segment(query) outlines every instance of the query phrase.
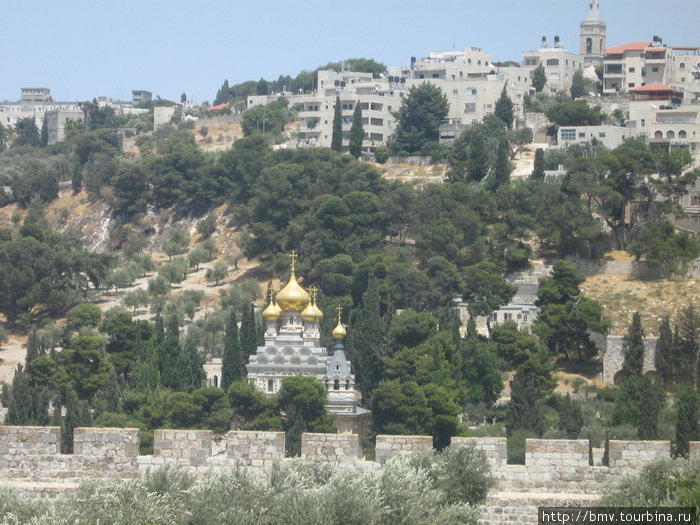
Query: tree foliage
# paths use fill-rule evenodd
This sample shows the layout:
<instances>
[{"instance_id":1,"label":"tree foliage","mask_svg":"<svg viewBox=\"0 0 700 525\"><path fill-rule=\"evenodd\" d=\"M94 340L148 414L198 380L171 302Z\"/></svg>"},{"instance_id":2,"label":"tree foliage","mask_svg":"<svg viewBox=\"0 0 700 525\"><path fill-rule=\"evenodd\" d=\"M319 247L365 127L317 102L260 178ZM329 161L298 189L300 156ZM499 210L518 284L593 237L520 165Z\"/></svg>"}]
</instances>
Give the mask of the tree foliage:
<instances>
[{"instance_id":1,"label":"tree foliage","mask_svg":"<svg viewBox=\"0 0 700 525\"><path fill-rule=\"evenodd\" d=\"M445 95L439 87L427 82L409 88L408 95L403 100L401 106L394 116L398 120L391 147L394 153L405 151L411 153L419 153L427 142L437 142L439 138L439 125L449 112L449 103Z\"/></svg>"}]
</instances>

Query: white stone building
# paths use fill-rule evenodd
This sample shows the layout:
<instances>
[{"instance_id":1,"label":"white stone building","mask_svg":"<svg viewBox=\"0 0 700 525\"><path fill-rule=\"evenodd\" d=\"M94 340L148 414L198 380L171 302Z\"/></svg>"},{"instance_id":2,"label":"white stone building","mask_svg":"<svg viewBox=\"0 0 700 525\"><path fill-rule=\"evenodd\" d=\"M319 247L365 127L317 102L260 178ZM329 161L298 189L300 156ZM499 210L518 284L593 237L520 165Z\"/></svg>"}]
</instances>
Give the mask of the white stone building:
<instances>
[{"instance_id":1,"label":"white stone building","mask_svg":"<svg viewBox=\"0 0 700 525\"><path fill-rule=\"evenodd\" d=\"M49 145L55 144L63 140L65 136L65 126L67 121L71 120L77 122L84 122L85 116L81 110L54 110L45 112L45 117L47 125L48 138L47 143Z\"/></svg>"},{"instance_id":2,"label":"white stone building","mask_svg":"<svg viewBox=\"0 0 700 525\"><path fill-rule=\"evenodd\" d=\"M579 53L583 58L585 67L594 66L603 62L606 45L606 23L603 21L598 0L590 0L585 20L580 23L580 42Z\"/></svg>"},{"instance_id":3,"label":"white stone building","mask_svg":"<svg viewBox=\"0 0 700 525\"><path fill-rule=\"evenodd\" d=\"M547 80L543 92L554 94L558 91L567 90L571 87L574 74L578 71L583 71L585 58L567 50L560 41L558 36L554 36L554 45L550 46L547 42L546 37L542 37L541 47L536 50L521 52L523 59L522 64L531 77L534 70L541 64L544 68Z\"/></svg>"}]
</instances>

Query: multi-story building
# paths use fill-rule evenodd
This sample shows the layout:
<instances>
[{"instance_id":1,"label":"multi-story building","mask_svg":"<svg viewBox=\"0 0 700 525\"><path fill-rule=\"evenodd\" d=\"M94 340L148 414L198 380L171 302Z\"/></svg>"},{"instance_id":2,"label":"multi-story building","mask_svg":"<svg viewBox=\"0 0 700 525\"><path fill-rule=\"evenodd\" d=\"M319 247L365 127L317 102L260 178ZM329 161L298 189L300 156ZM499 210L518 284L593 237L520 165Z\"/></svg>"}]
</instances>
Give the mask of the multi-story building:
<instances>
[{"instance_id":1,"label":"multi-story building","mask_svg":"<svg viewBox=\"0 0 700 525\"><path fill-rule=\"evenodd\" d=\"M21 103L26 104L38 104L43 103L52 102L49 88L21 88Z\"/></svg>"},{"instance_id":2,"label":"multi-story building","mask_svg":"<svg viewBox=\"0 0 700 525\"><path fill-rule=\"evenodd\" d=\"M580 23L580 40L579 55L583 58L584 66L594 66L603 62L606 45L606 23L603 21L598 0L590 0L585 20Z\"/></svg>"},{"instance_id":3,"label":"multi-story building","mask_svg":"<svg viewBox=\"0 0 700 525\"><path fill-rule=\"evenodd\" d=\"M152 92L144 90L132 90L132 104L137 104L141 102L147 102L152 100Z\"/></svg>"},{"instance_id":4,"label":"multi-story building","mask_svg":"<svg viewBox=\"0 0 700 525\"><path fill-rule=\"evenodd\" d=\"M45 113L45 117L47 127L48 137L47 144L50 145L60 142L65 138L65 130L66 122L70 120L77 122L84 122L85 116L82 110L52 110Z\"/></svg>"},{"instance_id":5,"label":"multi-story building","mask_svg":"<svg viewBox=\"0 0 700 525\"><path fill-rule=\"evenodd\" d=\"M547 80L543 91L553 94L559 91L567 90L571 87L574 74L578 71L582 71L584 66L584 58L567 50L560 41L559 36L554 36L554 46L549 46L546 39L543 35L541 47L533 51L522 52L523 66L529 72L528 76L532 77L532 72L541 64L544 68Z\"/></svg>"}]
</instances>

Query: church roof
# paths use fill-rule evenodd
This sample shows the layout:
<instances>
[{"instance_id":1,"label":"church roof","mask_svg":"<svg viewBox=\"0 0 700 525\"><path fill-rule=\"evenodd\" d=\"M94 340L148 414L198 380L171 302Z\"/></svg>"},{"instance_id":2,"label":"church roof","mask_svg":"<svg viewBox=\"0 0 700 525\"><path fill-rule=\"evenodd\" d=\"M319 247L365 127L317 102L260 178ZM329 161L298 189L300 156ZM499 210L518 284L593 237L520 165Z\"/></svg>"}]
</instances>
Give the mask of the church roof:
<instances>
[{"instance_id":1,"label":"church roof","mask_svg":"<svg viewBox=\"0 0 700 525\"><path fill-rule=\"evenodd\" d=\"M603 21L598 0L590 0L585 22L601 22Z\"/></svg>"}]
</instances>

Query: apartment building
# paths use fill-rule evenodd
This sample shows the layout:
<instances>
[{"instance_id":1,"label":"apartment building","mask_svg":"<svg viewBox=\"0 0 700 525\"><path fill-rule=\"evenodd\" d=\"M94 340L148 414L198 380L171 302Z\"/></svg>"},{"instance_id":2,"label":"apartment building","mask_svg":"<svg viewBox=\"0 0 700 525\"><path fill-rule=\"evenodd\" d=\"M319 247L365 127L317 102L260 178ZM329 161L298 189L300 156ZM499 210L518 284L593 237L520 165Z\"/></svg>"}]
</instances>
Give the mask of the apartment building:
<instances>
[{"instance_id":1,"label":"apartment building","mask_svg":"<svg viewBox=\"0 0 700 525\"><path fill-rule=\"evenodd\" d=\"M535 69L541 64L544 68L547 80L543 92L554 94L559 91L567 90L571 87L574 74L578 71L582 71L584 67L584 57L578 55L567 50L560 41L559 36L554 36L554 45L550 47L545 36L543 36L541 46L537 50L522 52L522 65L527 70L530 77Z\"/></svg>"}]
</instances>

